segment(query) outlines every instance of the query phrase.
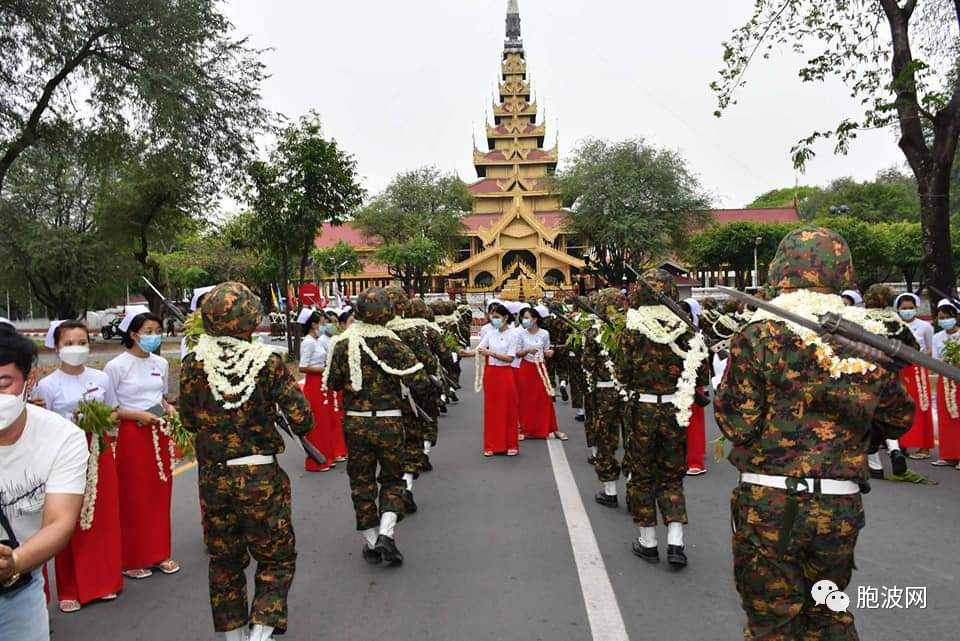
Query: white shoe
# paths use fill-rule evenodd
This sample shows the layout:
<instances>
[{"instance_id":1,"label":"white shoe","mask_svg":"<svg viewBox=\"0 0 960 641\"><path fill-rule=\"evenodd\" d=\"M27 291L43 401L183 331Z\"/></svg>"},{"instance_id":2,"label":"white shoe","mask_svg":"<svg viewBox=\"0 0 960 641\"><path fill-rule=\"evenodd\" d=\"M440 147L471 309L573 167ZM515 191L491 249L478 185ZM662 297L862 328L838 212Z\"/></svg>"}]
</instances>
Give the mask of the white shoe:
<instances>
[{"instance_id":1,"label":"white shoe","mask_svg":"<svg viewBox=\"0 0 960 641\"><path fill-rule=\"evenodd\" d=\"M234 630L228 631L224 633L225 641L248 641L248 628L245 626Z\"/></svg>"},{"instance_id":2,"label":"white shoe","mask_svg":"<svg viewBox=\"0 0 960 641\"><path fill-rule=\"evenodd\" d=\"M273 635L274 627L256 624L251 629L248 641L273 641Z\"/></svg>"}]
</instances>

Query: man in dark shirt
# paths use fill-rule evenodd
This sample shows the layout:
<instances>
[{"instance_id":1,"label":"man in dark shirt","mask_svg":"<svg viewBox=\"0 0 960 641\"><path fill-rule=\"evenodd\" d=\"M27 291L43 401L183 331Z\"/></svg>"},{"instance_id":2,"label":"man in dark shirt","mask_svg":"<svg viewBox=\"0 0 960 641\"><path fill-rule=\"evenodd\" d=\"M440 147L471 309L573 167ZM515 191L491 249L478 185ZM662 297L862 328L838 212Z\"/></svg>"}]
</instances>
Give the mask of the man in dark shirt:
<instances>
[{"instance_id":1,"label":"man in dark shirt","mask_svg":"<svg viewBox=\"0 0 960 641\"><path fill-rule=\"evenodd\" d=\"M243 641L250 625L250 641L268 641L274 632L282 633L287 627L287 594L293 581L296 558L289 479L275 458L285 447L275 425L282 411L296 434L306 435L314 423L308 403L280 357L264 345L249 342L263 315L259 299L241 283L224 283L208 294L201 308L206 335L201 336L195 350L184 359L181 374L179 409L184 428L195 433L203 524L210 561L210 591L215 630L226 633L227 641ZM254 600L248 612L245 572L251 554L258 560Z\"/></svg>"},{"instance_id":2,"label":"man in dark shirt","mask_svg":"<svg viewBox=\"0 0 960 641\"><path fill-rule=\"evenodd\" d=\"M812 587L843 591L850 582L858 533L865 523L859 484L867 480L867 449L872 430L879 430L884 438L896 439L911 427L914 404L896 374L864 360L840 345L758 310L749 324L731 339L730 362L717 393L715 412L720 429L733 446L729 459L742 475L732 498L734 576L747 619L744 637L747 641L858 640L853 615L841 609L835 612L820 598L813 600ZM844 307L838 293L853 283L853 263L845 240L830 230L807 227L792 232L783 239L770 266L770 283L780 291L772 304L812 319L819 313L842 313Z\"/></svg>"}]
</instances>

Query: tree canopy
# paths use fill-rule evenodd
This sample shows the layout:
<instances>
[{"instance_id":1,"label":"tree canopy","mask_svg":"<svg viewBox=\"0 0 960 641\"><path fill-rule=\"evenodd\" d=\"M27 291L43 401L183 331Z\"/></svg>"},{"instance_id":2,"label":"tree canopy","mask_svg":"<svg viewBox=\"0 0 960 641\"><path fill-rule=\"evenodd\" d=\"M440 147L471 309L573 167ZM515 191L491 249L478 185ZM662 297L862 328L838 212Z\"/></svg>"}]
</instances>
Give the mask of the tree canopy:
<instances>
[{"instance_id":1,"label":"tree canopy","mask_svg":"<svg viewBox=\"0 0 960 641\"><path fill-rule=\"evenodd\" d=\"M629 139L624 141L588 140L578 145L568 158L567 165L555 178L570 212L568 219L569 230L595 249L592 262L607 282L617 283L630 274L627 264L640 267L683 247L691 229L706 223L711 199L679 153L650 146L641 139Z\"/></svg>"}]
</instances>

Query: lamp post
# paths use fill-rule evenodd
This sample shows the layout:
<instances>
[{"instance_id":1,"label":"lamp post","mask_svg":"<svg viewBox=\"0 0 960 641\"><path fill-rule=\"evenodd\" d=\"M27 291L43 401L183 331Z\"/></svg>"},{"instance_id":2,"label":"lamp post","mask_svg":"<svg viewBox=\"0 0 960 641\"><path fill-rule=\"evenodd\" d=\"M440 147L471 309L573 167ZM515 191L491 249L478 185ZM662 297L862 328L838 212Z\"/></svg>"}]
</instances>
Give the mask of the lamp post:
<instances>
[{"instance_id":1,"label":"lamp post","mask_svg":"<svg viewBox=\"0 0 960 641\"><path fill-rule=\"evenodd\" d=\"M754 240L754 266L752 284L754 290L756 290L758 286L758 280L759 276L758 271L758 249L762 241L762 237L756 237Z\"/></svg>"},{"instance_id":2,"label":"lamp post","mask_svg":"<svg viewBox=\"0 0 960 641\"><path fill-rule=\"evenodd\" d=\"M335 276L336 298L338 307L342 305L342 300L340 284L340 271L350 260L345 260L337 265L335 272Z\"/></svg>"}]
</instances>

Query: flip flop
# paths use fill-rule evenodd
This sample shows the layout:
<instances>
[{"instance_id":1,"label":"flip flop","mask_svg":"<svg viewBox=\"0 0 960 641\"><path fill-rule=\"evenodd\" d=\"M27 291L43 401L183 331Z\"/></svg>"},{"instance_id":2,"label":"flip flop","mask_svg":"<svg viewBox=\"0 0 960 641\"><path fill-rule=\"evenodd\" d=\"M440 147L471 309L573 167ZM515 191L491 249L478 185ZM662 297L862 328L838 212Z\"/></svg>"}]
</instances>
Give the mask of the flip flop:
<instances>
[{"instance_id":1,"label":"flip flop","mask_svg":"<svg viewBox=\"0 0 960 641\"><path fill-rule=\"evenodd\" d=\"M484 451L483 454L484 457L492 457L494 453L491 451Z\"/></svg>"},{"instance_id":2,"label":"flip flop","mask_svg":"<svg viewBox=\"0 0 960 641\"><path fill-rule=\"evenodd\" d=\"M912 453L907 456L913 460L925 460L930 458L929 453L925 454L917 453Z\"/></svg>"},{"instance_id":3,"label":"flip flop","mask_svg":"<svg viewBox=\"0 0 960 641\"><path fill-rule=\"evenodd\" d=\"M931 466L944 467L953 467L955 464L948 461L944 459L939 459L931 462Z\"/></svg>"},{"instance_id":4,"label":"flip flop","mask_svg":"<svg viewBox=\"0 0 960 641\"><path fill-rule=\"evenodd\" d=\"M164 561L157 565L157 567L162 573L166 575L170 575L175 574L181 571L181 567L179 563L171 559L167 559L169 560Z\"/></svg>"},{"instance_id":5,"label":"flip flop","mask_svg":"<svg viewBox=\"0 0 960 641\"><path fill-rule=\"evenodd\" d=\"M64 613L71 613L79 611L82 607L79 601L71 600L63 600L59 602L59 609Z\"/></svg>"},{"instance_id":6,"label":"flip flop","mask_svg":"<svg viewBox=\"0 0 960 641\"><path fill-rule=\"evenodd\" d=\"M506 453L507 456L517 456L519 452L517 451L519 450L508 450Z\"/></svg>"},{"instance_id":7,"label":"flip flop","mask_svg":"<svg viewBox=\"0 0 960 641\"><path fill-rule=\"evenodd\" d=\"M122 572L123 576L136 580L140 580L148 578L152 576L152 572L150 569L142 568L140 569L130 570L126 570Z\"/></svg>"}]
</instances>

